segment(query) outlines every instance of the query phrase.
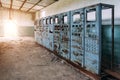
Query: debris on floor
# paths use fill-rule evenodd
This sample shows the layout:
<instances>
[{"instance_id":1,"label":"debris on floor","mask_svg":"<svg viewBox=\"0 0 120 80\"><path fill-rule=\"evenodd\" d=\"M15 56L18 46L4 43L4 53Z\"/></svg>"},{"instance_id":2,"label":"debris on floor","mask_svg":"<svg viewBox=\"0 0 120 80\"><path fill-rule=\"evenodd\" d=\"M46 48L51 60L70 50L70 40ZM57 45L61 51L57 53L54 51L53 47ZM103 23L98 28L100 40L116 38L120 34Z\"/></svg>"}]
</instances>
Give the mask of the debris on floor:
<instances>
[{"instance_id":1,"label":"debris on floor","mask_svg":"<svg viewBox=\"0 0 120 80\"><path fill-rule=\"evenodd\" d=\"M1 37L0 40L0 80L92 80L82 74L74 68L73 67L66 64L64 64L64 61L60 59L53 54L48 51L37 44L36 43L32 37L20 37L16 39L8 39Z\"/></svg>"}]
</instances>

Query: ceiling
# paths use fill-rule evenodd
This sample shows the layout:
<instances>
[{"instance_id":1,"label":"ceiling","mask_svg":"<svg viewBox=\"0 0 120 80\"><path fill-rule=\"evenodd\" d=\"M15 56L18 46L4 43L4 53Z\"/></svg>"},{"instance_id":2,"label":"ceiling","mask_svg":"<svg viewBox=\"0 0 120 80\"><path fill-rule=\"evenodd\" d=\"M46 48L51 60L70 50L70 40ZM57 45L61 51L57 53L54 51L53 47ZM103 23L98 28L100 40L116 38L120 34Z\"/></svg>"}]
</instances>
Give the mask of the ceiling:
<instances>
[{"instance_id":1,"label":"ceiling","mask_svg":"<svg viewBox=\"0 0 120 80\"><path fill-rule=\"evenodd\" d=\"M57 1L59 0L0 0L0 7L2 7L12 9L16 9L27 12L35 12L48 6L52 4Z\"/></svg>"}]
</instances>

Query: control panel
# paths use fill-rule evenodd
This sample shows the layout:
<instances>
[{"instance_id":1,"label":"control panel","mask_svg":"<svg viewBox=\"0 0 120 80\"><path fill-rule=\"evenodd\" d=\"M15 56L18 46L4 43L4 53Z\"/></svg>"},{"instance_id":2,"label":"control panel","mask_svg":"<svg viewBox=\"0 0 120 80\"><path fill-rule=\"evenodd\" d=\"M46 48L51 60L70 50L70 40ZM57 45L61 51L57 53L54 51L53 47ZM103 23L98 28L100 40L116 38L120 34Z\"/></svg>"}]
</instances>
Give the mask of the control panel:
<instances>
[{"instance_id":1,"label":"control panel","mask_svg":"<svg viewBox=\"0 0 120 80\"><path fill-rule=\"evenodd\" d=\"M60 30L61 38L60 51L60 55L67 59L70 59L70 12L65 12L67 13L61 13L61 25L60 26L61 30L60 28L61 32Z\"/></svg>"},{"instance_id":2,"label":"control panel","mask_svg":"<svg viewBox=\"0 0 120 80\"><path fill-rule=\"evenodd\" d=\"M53 38L54 28L54 16L50 16L52 17L49 17L49 23L50 21L49 26L49 37L48 35L49 39L49 48L52 52L54 47L53 44L54 36Z\"/></svg>"},{"instance_id":3,"label":"control panel","mask_svg":"<svg viewBox=\"0 0 120 80\"><path fill-rule=\"evenodd\" d=\"M79 10L75 10L71 12L71 61L72 61L77 64L81 66L83 66L84 60L83 62L84 58L84 21L83 23L84 19L84 11L83 10L85 9L77 9Z\"/></svg>"},{"instance_id":4,"label":"control panel","mask_svg":"<svg viewBox=\"0 0 120 80\"><path fill-rule=\"evenodd\" d=\"M115 68L119 69L118 64L119 66L118 58L120 58L115 56L118 54L115 50L114 52L114 47L116 47L114 42L115 35L114 34L114 6L112 5L105 4L99 3L101 4L97 4L79 9L74 10L65 12L51 16L45 17L35 21L35 38L36 42L37 42L48 49L61 56L65 59L67 59L90 72L100 75L102 73L99 71L104 71L104 69L111 69L111 70ZM106 13L113 13L109 15L111 15L111 19L109 19L111 24L109 28L102 25L102 23L106 23L107 22L102 22L104 18L103 19L104 16L109 17L107 16L102 14L108 9L109 12ZM106 17L104 21L106 21L107 18ZM109 22L108 20L107 23Z\"/></svg>"},{"instance_id":5,"label":"control panel","mask_svg":"<svg viewBox=\"0 0 120 80\"><path fill-rule=\"evenodd\" d=\"M46 18L43 18L43 30L42 34L43 42L43 46L46 47L46 37L47 39L46 32Z\"/></svg>"},{"instance_id":6,"label":"control panel","mask_svg":"<svg viewBox=\"0 0 120 80\"><path fill-rule=\"evenodd\" d=\"M100 59L100 44L101 46L100 38L101 36L99 31L101 31L100 28L102 26L99 26L97 16L98 18L97 9L99 8L95 7L92 7L94 8L86 8L85 11L85 16L86 14L85 19L85 68L90 71L94 73L97 73L98 75L99 71Z\"/></svg>"},{"instance_id":7,"label":"control panel","mask_svg":"<svg viewBox=\"0 0 120 80\"><path fill-rule=\"evenodd\" d=\"M40 29L41 25L39 23L40 20L36 20L35 23L34 33L35 35L35 39L40 45L40 39L39 35L41 34Z\"/></svg>"},{"instance_id":8,"label":"control panel","mask_svg":"<svg viewBox=\"0 0 120 80\"><path fill-rule=\"evenodd\" d=\"M48 17L46 17L46 24L44 28L45 32L45 43L44 43L46 48L50 49L49 48L49 36L50 38L49 34L49 30L50 18Z\"/></svg>"},{"instance_id":9,"label":"control panel","mask_svg":"<svg viewBox=\"0 0 120 80\"><path fill-rule=\"evenodd\" d=\"M61 45L60 41L61 43L61 39L60 35L61 37L60 32L60 28L61 30L60 23L60 15L55 15L54 18L54 34L53 32L54 38L54 50L53 51L58 54L60 53L60 43Z\"/></svg>"}]
</instances>

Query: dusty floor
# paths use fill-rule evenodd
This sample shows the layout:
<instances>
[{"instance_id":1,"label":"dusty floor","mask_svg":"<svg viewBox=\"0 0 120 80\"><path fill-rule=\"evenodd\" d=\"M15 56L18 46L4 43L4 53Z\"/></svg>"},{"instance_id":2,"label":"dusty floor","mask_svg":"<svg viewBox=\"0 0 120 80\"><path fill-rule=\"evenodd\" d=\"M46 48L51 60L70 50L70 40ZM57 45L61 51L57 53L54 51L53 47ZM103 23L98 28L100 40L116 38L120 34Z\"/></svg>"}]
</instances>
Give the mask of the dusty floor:
<instances>
[{"instance_id":1,"label":"dusty floor","mask_svg":"<svg viewBox=\"0 0 120 80\"><path fill-rule=\"evenodd\" d=\"M76 70L72 67L62 61L56 57L51 53L49 52L45 49L41 47L37 44L35 42L33 38L27 37L23 37L15 39L10 39L2 38L1 36L0 41L0 80L90 80L90 79Z\"/></svg>"}]
</instances>

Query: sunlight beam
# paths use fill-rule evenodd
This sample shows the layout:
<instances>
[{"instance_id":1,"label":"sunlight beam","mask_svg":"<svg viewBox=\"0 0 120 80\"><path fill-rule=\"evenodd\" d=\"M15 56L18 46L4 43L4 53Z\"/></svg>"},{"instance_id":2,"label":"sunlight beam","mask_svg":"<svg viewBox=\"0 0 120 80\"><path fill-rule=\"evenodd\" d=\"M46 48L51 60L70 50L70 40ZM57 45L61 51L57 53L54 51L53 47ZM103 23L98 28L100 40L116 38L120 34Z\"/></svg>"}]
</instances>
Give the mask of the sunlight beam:
<instances>
[{"instance_id":1,"label":"sunlight beam","mask_svg":"<svg viewBox=\"0 0 120 80\"><path fill-rule=\"evenodd\" d=\"M18 32L16 22L13 20L5 20L4 25L4 36L7 37L17 37L18 36Z\"/></svg>"}]
</instances>

